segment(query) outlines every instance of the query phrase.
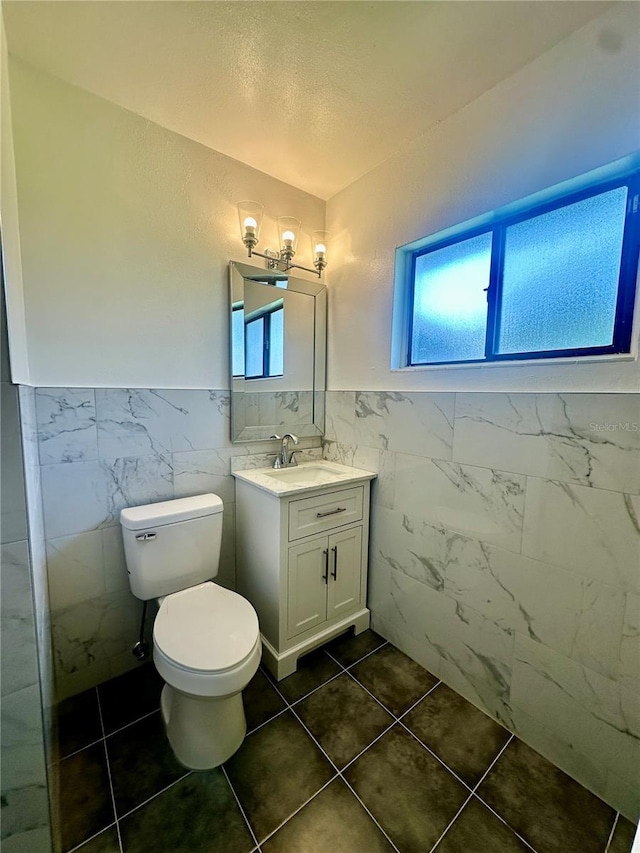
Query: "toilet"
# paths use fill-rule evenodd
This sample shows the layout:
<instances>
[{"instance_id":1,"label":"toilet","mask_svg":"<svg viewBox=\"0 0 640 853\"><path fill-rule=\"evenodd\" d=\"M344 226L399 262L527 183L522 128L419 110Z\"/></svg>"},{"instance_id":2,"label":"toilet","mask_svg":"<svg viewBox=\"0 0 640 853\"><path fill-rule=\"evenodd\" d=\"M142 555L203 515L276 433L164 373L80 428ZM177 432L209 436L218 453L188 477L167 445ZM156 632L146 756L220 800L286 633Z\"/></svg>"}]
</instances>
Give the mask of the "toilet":
<instances>
[{"instance_id":1,"label":"toilet","mask_svg":"<svg viewBox=\"0 0 640 853\"><path fill-rule=\"evenodd\" d=\"M257 614L247 599L210 581L218 572L223 522L223 501L215 494L206 494L123 509L120 516L129 581L133 595L142 600L158 599L159 607L153 630L154 663L165 683L161 696L161 710L169 742L178 760L187 768L201 770L216 767L228 759L240 746L246 733L246 722L241 693L257 670L262 654Z\"/></svg>"}]
</instances>

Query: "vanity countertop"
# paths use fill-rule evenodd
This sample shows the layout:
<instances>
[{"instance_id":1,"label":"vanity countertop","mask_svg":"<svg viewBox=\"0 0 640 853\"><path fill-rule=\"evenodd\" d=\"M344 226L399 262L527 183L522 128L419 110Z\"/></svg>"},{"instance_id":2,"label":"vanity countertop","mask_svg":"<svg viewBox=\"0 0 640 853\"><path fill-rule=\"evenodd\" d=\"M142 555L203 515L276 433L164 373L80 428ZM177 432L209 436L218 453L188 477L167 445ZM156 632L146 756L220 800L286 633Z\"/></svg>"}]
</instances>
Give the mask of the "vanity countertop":
<instances>
[{"instance_id":1,"label":"vanity countertop","mask_svg":"<svg viewBox=\"0 0 640 853\"><path fill-rule=\"evenodd\" d=\"M315 460L280 469L266 468L233 471L233 476L277 497L287 497L312 491L327 491L336 487L374 479L378 475L372 472L324 460Z\"/></svg>"}]
</instances>

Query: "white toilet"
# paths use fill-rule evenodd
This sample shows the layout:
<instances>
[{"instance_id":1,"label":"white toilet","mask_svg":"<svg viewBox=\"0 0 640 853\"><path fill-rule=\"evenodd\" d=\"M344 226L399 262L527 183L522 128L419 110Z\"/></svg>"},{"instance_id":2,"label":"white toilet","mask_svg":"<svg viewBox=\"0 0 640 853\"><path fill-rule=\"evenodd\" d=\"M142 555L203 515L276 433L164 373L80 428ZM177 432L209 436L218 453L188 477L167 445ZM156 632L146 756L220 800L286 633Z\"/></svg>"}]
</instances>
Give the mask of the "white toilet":
<instances>
[{"instance_id":1,"label":"white toilet","mask_svg":"<svg viewBox=\"0 0 640 853\"><path fill-rule=\"evenodd\" d=\"M223 501L215 494L197 496L123 509L120 515L129 580L133 594L143 600L157 598L160 606L153 626L154 664L166 683L161 694L161 709L169 741L178 760L190 769L208 769L222 764L239 748L247 731L241 692L256 672L261 658L261 643L257 615L249 602L239 595L210 581L218 572L222 531Z\"/></svg>"}]
</instances>

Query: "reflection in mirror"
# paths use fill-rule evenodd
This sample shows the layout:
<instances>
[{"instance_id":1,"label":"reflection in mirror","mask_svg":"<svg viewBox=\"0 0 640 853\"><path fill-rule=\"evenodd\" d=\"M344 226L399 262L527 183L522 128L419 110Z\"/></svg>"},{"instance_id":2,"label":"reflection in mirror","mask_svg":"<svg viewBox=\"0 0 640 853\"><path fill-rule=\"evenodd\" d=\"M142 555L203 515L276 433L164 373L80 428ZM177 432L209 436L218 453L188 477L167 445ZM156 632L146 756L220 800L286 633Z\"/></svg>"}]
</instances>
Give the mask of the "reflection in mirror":
<instances>
[{"instance_id":1,"label":"reflection in mirror","mask_svg":"<svg viewBox=\"0 0 640 853\"><path fill-rule=\"evenodd\" d=\"M239 442L266 440L277 430L291 431L300 436L320 436L324 429L324 406L326 339L326 288L320 283L306 281L232 262L230 266L231 298L231 355L232 377L231 411L232 441Z\"/></svg>"}]
</instances>

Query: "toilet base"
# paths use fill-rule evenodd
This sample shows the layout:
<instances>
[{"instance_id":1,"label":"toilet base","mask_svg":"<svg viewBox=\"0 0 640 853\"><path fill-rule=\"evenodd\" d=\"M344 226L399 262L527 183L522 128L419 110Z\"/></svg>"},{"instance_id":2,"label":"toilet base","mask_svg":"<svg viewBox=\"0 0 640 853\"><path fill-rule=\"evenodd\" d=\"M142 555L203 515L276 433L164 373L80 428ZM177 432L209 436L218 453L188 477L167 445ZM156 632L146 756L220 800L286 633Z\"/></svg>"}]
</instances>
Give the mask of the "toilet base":
<instances>
[{"instance_id":1,"label":"toilet base","mask_svg":"<svg viewBox=\"0 0 640 853\"><path fill-rule=\"evenodd\" d=\"M235 753L242 743L246 732L246 722L241 691L225 697L204 697L186 694L165 683L161 696L161 710L169 742L178 761L187 768L195 770L204 770L216 767L223 763Z\"/></svg>"}]
</instances>

